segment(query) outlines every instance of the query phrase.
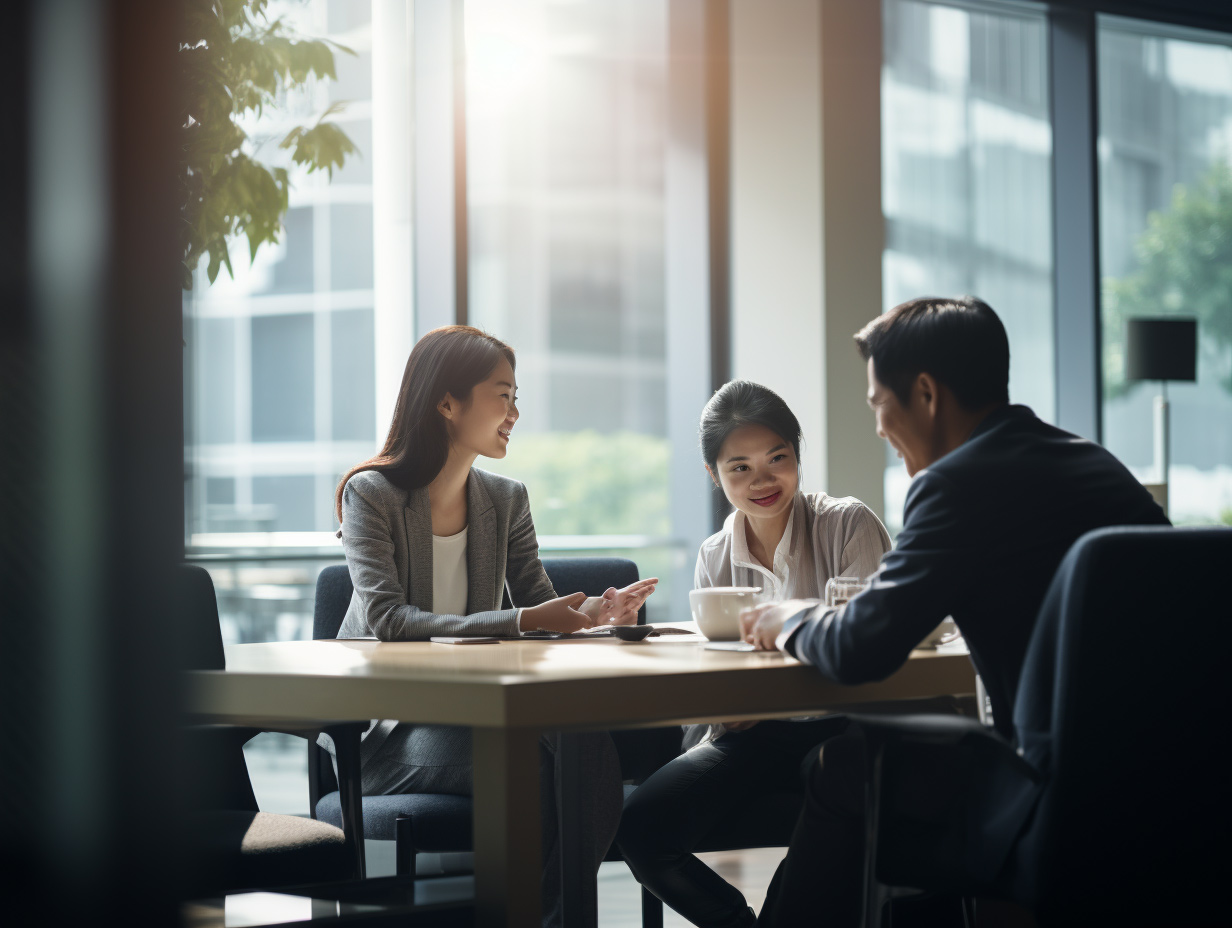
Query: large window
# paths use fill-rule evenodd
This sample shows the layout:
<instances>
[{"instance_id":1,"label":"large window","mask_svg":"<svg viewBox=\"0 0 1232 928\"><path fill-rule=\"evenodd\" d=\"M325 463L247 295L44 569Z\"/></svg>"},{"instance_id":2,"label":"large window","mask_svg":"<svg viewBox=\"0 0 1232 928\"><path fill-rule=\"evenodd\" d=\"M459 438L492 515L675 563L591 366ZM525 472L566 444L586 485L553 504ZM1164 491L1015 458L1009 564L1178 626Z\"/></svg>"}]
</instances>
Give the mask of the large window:
<instances>
[{"instance_id":1,"label":"large window","mask_svg":"<svg viewBox=\"0 0 1232 928\"><path fill-rule=\"evenodd\" d=\"M467 318L516 347L522 416L506 459L479 464L527 483L544 556L616 552L665 582L649 605L653 621L684 615L697 543L710 531L706 507L678 505L704 486L691 418L707 392L711 344L699 325L696 345L667 333L714 309L703 294L709 279L694 247L707 233L708 148L692 134L707 102L695 66L704 50L693 5L663 0L466 0L464 87L456 91L413 55L413 3L396 0L277 0L270 8L308 34L338 41L338 78L288 95L246 127L259 159L292 169L293 186L282 241L249 259L242 241L231 250L235 271L209 284L201 272L185 300L187 515L190 555L211 563L225 635L230 642L309 637L315 577L323 564L342 560L331 503L339 474L374 452L387 429L401 369L413 341L415 234L441 234L433 219L412 230L412 215L455 180L412 171L411 152L454 139L412 132L413 109L439 92L464 102L466 244ZM973 294L990 302L1006 324L1012 346L1010 398L1055 418L1052 132L1049 114L1047 21L1042 7L963 0L882 0L882 195L886 237L882 265L884 309L915 296ZM1232 521L1232 153L1232 39L1104 17L1099 24L1099 193L1103 302L1103 439L1144 480L1151 476L1151 388L1124 383L1122 352L1126 317L1175 313L1199 317L1199 382L1173 386L1172 511L1176 521ZM296 171L278 144L288 131L344 100L335 118L360 149L334 177ZM264 740L269 790L284 789L286 769L303 767L292 741ZM885 465L886 525L897 530L909 479L892 455ZM421 22L419 49L454 48L450 16ZM298 785L266 806L298 810Z\"/></svg>"},{"instance_id":2,"label":"large window","mask_svg":"<svg viewBox=\"0 0 1232 928\"><path fill-rule=\"evenodd\" d=\"M638 560L643 576L653 572L670 584L674 555L662 543L673 534L668 503L669 457L665 331L665 165L667 153L667 0L583 0L566 4L548 0L468 0L466 7L470 321L510 342L517 349L521 417L507 459L479 464L517 478L527 485L540 535L577 537L618 534L659 540L625 553ZM671 591L662 588L649 607L664 620Z\"/></svg>"},{"instance_id":3,"label":"large window","mask_svg":"<svg viewBox=\"0 0 1232 928\"><path fill-rule=\"evenodd\" d=\"M887 222L882 284L886 309L912 297L971 294L986 300L1000 315L1008 331L1012 351L1011 400L1029 405L1045 420L1054 416L1051 173L1051 131L1048 112L1046 35L1044 15L1012 9L980 11L915 0L887 0L884 4L884 66L882 82L883 154L883 206ZM886 520L893 530L899 523L909 480L900 460L890 454L886 472Z\"/></svg>"},{"instance_id":4,"label":"large window","mask_svg":"<svg viewBox=\"0 0 1232 928\"><path fill-rule=\"evenodd\" d=\"M652 619L669 619L672 588L688 582L691 562L678 538L700 534L671 524L668 483L664 166L667 158L668 0L623 3L471 0L465 4L466 117L469 321L509 341L518 350L522 416L508 459L478 463L528 483L544 555L618 553L636 559L643 575L658 574L665 584L651 604ZM309 0L277 7L304 35L328 37L356 53L336 52L339 79L288 97L247 128L263 161L290 167L278 144L290 126L305 122L337 100L346 104L334 118L361 149L334 178L296 172L281 244L263 249L250 264L242 244L233 249L234 280L224 272L210 285L201 272L185 302L188 337L187 508L190 552L212 552L228 640L308 636L315 571L334 552L332 498L339 474L374 452L386 429L401 366L413 341L395 345L383 332L409 332L410 228L389 228L382 215L409 217L413 207L409 89L391 93L389 80L414 72L410 29L379 22L397 3Z\"/></svg>"},{"instance_id":5,"label":"large window","mask_svg":"<svg viewBox=\"0 0 1232 928\"><path fill-rule=\"evenodd\" d=\"M1101 258L1103 276L1104 443L1143 480L1158 480L1153 472L1152 403L1158 384L1125 384L1123 353L1127 317L1183 314L1198 318L1198 381L1168 385L1172 414L1170 510L1174 523L1232 521L1232 296L1232 83L1232 38L1227 35L1171 32L1157 25L1102 18L1099 35L1099 139Z\"/></svg>"},{"instance_id":6,"label":"large window","mask_svg":"<svg viewBox=\"0 0 1232 928\"><path fill-rule=\"evenodd\" d=\"M328 532L336 527L330 504L337 477L354 462L371 455L382 427L377 418L377 385L374 366L378 312L409 312L409 307L380 306L374 274L373 34L370 3L363 0L314 0L308 3L284 3L270 13L291 20L302 35L328 37L349 49L335 52L338 80L312 84L286 97L247 126L257 159L292 170L292 189L280 244L261 248L252 262L242 241L231 246L234 278L224 269L211 285L201 269L185 302L187 321L187 521L191 544L218 534ZM291 126L310 122L334 103L342 108L331 116L359 149L334 176L297 170L279 144ZM393 146L379 154L387 160L406 156Z\"/></svg>"},{"instance_id":7,"label":"large window","mask_svg":"<svg viewBox=\"0 0 1232 928\"><path fill-rule=\"evenodd\" d=\"M334 52L338 80L310 84L288 94L244 126L252 142L249 154L267 164L290 169L292 186L280 243L261 247L252 261L244 241L231 243L232 278L224 268L211 285L202 266L185 298L186 512L189 552L211 570L225 640L238 642L310 638L316 575L324 565L340 558L332 509L333 490L342 472L374 452L387 424L379 421L378 400L398 385L379 382L376 374L381 328L390 318L412 312L387 269L379 279L373 242L393 239L387 228L378 233L386 179L409 173L409 112L395 101L408 95L390 85L408 72L408 32L374 26L371 0L271 2L270 19L282 17L303 37L325 37L345 47ZM301 739L266 733L250 741L245 750L257 797L266 811L304 813L307 809L305 754ZM330 115L359 149L333 176L296 169L279 145L291 127L311 123L335 103L342 107ZM377 3L377 17L398 13L398 3ZM374 148L374 122L385 144ZM385 82L373 81L376 68Z\"/></svg>"}]
</instances>

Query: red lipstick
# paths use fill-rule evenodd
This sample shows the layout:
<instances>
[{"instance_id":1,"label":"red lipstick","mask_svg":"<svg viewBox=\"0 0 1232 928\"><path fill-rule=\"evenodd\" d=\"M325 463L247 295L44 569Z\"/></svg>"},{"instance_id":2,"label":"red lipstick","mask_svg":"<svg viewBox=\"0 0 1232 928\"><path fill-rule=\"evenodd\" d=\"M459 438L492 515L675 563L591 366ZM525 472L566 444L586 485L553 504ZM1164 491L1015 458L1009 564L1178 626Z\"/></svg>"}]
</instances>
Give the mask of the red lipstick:
<instances>
[{"instance_id":1,"label":"red lipstick","mask_svg":"<svg viewBox=\"0 0 1232 928\"><path fill-rule=\"evenodd\" d=\"M782 495L782 491L777 491L772 494L762 498L750 500L757 505L768 508L777 502Z\"/></svg>"}]
</instances>

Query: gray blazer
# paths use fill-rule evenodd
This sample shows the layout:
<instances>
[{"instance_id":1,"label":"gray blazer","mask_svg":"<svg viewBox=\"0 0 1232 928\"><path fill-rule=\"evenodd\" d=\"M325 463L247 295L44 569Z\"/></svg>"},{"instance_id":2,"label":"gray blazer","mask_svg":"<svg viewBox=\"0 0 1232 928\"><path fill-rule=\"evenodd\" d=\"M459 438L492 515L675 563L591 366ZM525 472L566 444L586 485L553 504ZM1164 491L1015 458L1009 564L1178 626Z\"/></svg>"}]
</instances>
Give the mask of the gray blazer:
<instances>
[{"instance_id":1,"label":"gray blazer","mask_svg":"<svg viewBox=\"0 0 1232 928\"><path fill-rule=\"evenodd\" d=\"M343 491L341 538L354 591L338 638L374 636L383 641L425 640L433 636L518 635L518 608L538 605L557 596L542 565L525 485L515 480L472 468L467 482L468 526L467 562L468 580L467 616L433 613L433 557L431 511L427 487L407 492L376 471L363 471L350 478ZM363 737L361 756L366 765L396 725L396 720L375 720ZM469 764L469 756L459 756L459 737L439 738L443 754L434 758L435 765ZM501 608L506 589L514 608ZM324 735L321 742L332 754L332 745Z\"/></svg>"}]
</instances>

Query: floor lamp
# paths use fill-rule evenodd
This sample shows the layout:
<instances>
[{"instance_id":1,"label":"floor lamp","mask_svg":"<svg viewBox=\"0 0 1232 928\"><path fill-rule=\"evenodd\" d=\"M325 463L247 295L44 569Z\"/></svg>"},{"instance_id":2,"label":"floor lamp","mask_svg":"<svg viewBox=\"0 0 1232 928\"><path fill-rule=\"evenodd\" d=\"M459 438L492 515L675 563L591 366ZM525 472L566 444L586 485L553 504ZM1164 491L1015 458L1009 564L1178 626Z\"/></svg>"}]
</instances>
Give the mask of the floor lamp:
<instances>
[{"instance_id":1,"label":"floor lamp","mask_svg":"<svg viewBox=\"0 0 1232 928\"><path fill-rule=\"evenodd\" d=\"M1170 437L1167 386L1168 381L1196 381L1197 323L1195 318L1167 317L1163 318L1130 318L1127 325L1127 381L1131 383L1142 381L1159 381L1160 393L1154 401L1154 472L1159 484L1147 484L1167 515L1169 508L1168 494Z\"/></svg>"}]
</instances>

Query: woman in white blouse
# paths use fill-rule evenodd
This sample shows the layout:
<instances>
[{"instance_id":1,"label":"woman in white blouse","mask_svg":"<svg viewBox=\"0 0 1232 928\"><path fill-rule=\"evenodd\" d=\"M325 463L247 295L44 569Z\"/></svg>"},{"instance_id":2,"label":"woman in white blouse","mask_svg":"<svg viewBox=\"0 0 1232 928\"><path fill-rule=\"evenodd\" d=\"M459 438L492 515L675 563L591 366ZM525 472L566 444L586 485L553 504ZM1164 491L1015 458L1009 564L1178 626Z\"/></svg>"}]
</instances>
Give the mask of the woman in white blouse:
<instances>
[{"instance_id":1,"label":"woman in white blouse","mask_svg":"<svg viewBox=\"0 0 1232 928\"><path fill-rule=\"evenodd\" d=\"M706 471L734 509L721 530L702 543L697 562L694 586L760 586L764 600L821 597L829 577L868 577L892 543L879 518L856 498L833 498L822 492L804 493L799 484L800 424L786 403L769 388L745 381L732 381L716 392L703 411L699 430ZM696 857L692 852L753 796L770 791L801 790L798 770L806 754L836 731L837 718L785 721L742 722L716 726L690 726L685 735L685 752L649 777L626 803L617 841L633 873L662 900L698 926L744 926L756 921L742 894Z\"/></svg>"}]
</instances>

